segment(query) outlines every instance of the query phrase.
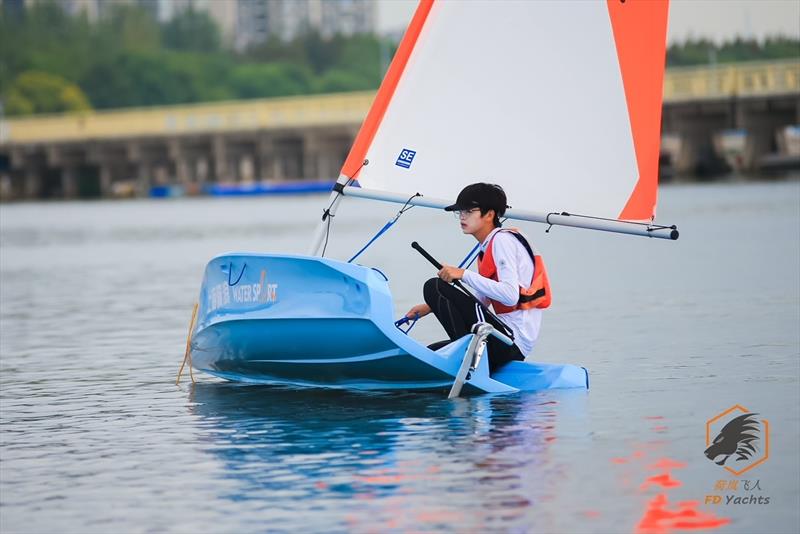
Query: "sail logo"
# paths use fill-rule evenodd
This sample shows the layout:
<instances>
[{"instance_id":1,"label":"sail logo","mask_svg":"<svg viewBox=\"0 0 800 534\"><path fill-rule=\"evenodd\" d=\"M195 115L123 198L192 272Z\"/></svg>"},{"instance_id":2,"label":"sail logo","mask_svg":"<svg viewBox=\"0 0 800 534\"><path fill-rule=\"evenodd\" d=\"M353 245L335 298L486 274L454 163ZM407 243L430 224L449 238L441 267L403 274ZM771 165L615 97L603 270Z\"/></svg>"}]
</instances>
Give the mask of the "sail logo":
<instances>
[{"instance_id":1,"label":"sail logo","mask_svg":"<svg viewBox=\"0 0 800 534\"><path fill-rule=\"evenodd\" d=\"M411 150L407 149L402 149L396 161L396 165L404 168L409 169L411 165L416 154L416 151Z\"/></svg>"}]
</instances>

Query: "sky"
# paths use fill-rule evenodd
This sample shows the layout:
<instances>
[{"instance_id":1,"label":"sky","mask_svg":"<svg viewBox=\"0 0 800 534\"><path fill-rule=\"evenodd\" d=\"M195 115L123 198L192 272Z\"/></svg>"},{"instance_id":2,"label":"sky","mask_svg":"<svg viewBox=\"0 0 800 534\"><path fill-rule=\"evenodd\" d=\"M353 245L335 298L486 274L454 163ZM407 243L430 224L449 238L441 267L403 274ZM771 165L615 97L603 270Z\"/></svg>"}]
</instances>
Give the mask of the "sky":
<instances>
[{"instance_id":1,"label":"sky","mask_svg":"<svg viewBox=\"0 0 800 534\"><path fill-rule=\"evenodd\" d=\"M800 0L672 0L670 6L670 16L668 34L668 43L680 42L689 37L707 37L718 42L738 36L762 39L766 36L780 35L800 37ZM402 31L407 25L417 5L417 0L378 0L378 27L381 32L398 30ZM541 1L539 0L516 0L520 1Z\"/></svg>"}]
</instances>

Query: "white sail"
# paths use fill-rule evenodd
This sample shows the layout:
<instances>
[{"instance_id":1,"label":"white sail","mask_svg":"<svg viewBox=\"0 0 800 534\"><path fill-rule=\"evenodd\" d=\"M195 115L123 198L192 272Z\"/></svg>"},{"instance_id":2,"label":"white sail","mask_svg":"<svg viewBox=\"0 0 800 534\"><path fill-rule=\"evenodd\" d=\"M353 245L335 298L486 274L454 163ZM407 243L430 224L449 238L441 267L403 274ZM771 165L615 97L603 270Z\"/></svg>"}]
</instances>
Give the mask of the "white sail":
<instances>
[{"instance_id":1,"label":"white sail","mask_svg":"<svg viewBox=\"0 0 800 534\"><path fill-rule=\"evenodd\" d=\"M463 186L480 180L503 185L512 208L536 212L563 212L629 220L651 220L655 211L667 13L667 0L611 0L607 2L507 1L502 2L422 0L341 173L356 178L362 187L410 196L418 192L428 197L454 199Z\"/></svg>"}]
</instances>

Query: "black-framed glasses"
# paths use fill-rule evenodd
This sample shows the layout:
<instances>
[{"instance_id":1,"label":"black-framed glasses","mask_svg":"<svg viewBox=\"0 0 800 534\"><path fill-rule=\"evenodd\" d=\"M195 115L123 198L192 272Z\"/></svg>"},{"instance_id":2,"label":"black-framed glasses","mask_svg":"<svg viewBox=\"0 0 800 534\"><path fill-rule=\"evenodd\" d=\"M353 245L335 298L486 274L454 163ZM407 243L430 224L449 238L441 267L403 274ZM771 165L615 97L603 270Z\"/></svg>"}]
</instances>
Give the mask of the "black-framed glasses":
<instances>
[{"instance_id":1,"label":"black-framed glasses","mask_svg":"<svg viewBox=\"0 0 800 534\"><path fill-rule=\"evenodd\" d=\"M462 210L454 210L453 213L455 218L458 219L466 218L472 213L480 210L480 207L470 208L472 209Z\"/></svg>"}]
</instances>

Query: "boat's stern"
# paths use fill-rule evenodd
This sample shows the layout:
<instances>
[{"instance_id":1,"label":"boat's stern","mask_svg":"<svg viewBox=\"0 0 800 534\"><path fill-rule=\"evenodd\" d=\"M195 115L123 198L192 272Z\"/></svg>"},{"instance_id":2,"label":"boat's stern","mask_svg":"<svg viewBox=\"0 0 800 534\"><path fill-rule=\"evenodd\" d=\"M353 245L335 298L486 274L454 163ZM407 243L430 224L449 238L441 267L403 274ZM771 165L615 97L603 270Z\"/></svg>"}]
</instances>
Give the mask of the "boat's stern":
<instances>
[{"instance_id":1,"label":"boat's stern","mask_svg":"<svg viewBox=\"0 0 800 534\"><path fill-rule=\"evenodd\" d=\"M374 269L321 258L300 256L234 253L215 257L207 266L199 297L198 321L191 340L192 364L198 369L225 378L239 381L364 389L442 387L453 380L443 369L410 354L393 339L398 332L392 325L388 330L383 323L391 325L392 303L387 280Z\"/></svg>"}]
</instances>

